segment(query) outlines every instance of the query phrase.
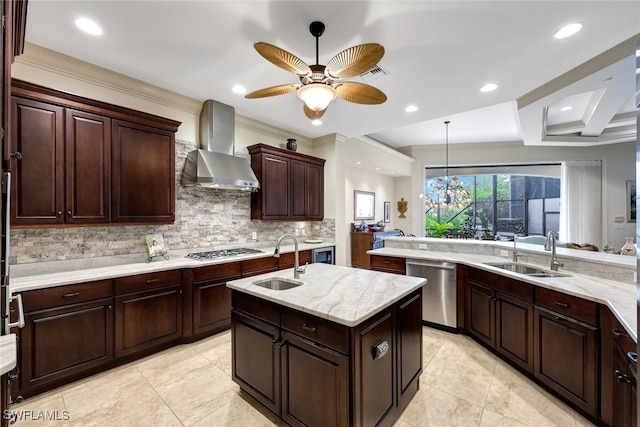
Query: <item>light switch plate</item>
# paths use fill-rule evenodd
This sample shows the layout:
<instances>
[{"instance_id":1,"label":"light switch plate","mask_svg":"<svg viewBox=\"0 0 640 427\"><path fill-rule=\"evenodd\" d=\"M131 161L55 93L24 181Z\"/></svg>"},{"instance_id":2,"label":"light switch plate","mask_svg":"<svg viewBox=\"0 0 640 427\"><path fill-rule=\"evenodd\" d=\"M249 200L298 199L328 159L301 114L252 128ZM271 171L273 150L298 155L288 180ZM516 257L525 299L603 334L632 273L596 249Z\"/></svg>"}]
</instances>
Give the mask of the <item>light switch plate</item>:
<instances>
[{"instance_id":1,"label":"light switch plate","mask_svg":"<svg viewBox=\"0 0 640 427\"><path fill-rule=\"evenodd\" d=\"M256 240L257 240L257 232L255 231L254 230L251 234L251 239Z\"/></svg>"},{"instance_id":2,"label":"light switch plate","mask_svg":"<svg viewBox=\"0 0 640 427\"><path fill-rule=\"evenodd\" d=\"M624 216L614 216L614 222L619 223L623 223L624 221Z\"/></svg>"},{"instance_id":3,"label":"light switch plate","mask_svg":"<svg viewBox=\"0 0 640 427\"><path fill-rule=\"evenodd\" d=\"M421 249L427 249L427 244L425 243L420 243L422 244L418 244L418 248Z\"/></svg>"},{"instance_id":4,"label":"light switch plate","mask_svg":"<svg viewBox=\"0 0 640 427\"><path fill-rule=\"evenodd\" d=\"M624 229L624 224L616 222L614 225L614 229Z\"/></svg>"},{"instance_id":5,"label":"light switch plate","mask_svg":"<svg viewBox=\"0 0 640 427\"><path fill-rule=\"evenodd\" d=\"M506 250L500 250L500 256L507 257L508 255L508 251Z\"/></svg>"}]
</instances>

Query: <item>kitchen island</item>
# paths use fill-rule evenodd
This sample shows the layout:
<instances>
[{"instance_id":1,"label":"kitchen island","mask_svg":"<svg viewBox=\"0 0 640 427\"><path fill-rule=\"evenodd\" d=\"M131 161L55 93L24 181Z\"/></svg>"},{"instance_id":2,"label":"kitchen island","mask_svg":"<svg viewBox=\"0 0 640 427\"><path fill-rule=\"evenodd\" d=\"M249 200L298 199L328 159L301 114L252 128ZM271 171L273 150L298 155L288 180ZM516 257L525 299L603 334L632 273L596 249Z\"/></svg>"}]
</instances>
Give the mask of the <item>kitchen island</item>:
<instances>
[{"instance_id":1,"label":"kitchen island","mask_svg":"<svg viewBox=\"0 0 640 427\"><path fill-rule=\"evenodd\" d=\"M293 282L293 270L286 270L228 282L227 286L232 289L232 378L241 388L291 425L352 426L392 425L417 391L422 370L422 352L421 289L425 279L324 264L311 264L296 282L300 285L284 290L277 290L257 285L279 277Z\"/></svg>"}]
</instances>

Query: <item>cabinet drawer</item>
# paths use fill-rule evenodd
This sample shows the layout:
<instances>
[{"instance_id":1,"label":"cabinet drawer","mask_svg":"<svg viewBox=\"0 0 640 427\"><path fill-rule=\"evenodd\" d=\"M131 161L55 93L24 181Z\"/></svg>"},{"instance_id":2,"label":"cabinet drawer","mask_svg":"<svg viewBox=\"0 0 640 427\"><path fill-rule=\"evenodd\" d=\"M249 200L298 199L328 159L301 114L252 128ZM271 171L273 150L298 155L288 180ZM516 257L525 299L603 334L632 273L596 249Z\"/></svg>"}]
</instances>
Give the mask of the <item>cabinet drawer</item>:
<instances>
[{"instance_id":1,"label":"cabinet drawer","mask_svg":"<svg viewBox=\"0 0 640 427\"><path fill-rule=\"evenodd\" d=\"M544 288L535 287L535 302L536 304L586 323L593 325L597 325L597 304L583 299Z\"/></svg>"},{"instance_id":2,"label":"cabinet drawer","mask_svg":"<svg viewBox=\"0 0 640 427\"><path fill-rule=\"evenodd\" d=\"M260 258L242 261L242 277L247 277L274 271L278 271L278 258L272 257L263 257L265 258Z\"/></svg>"},{"instance_id":3,"label":"cabinet drawer","mask_svg":"<svg viewBox=\"0 0 640 427\"><path fill-rule=\"evenodd\" d=\"M404 258L383 256L371 256L371 265L372 269L379 269L381 270L399 272L397 273L405 274L406 268L406 259Z\"/></svg>"},{"instance_id":4,"label":"cabinet drawer","mask_svg":"<svg viewBox=\"0 0 640 427\"><path fill-rule=\"evenodd\" d=\"M112 280L101 281L42 289L24 292L22 294L23 306L25 312L30 312L42 309L88 301L103 298L107 298L112 296Z\"/></svg>"},{"instance_id":5,"label":"cabinet drawer","mask_svg":"<svg viewBox=\"0 0 640 427\"><path fill-rule=\"evenodd\" d=\"M637 352L637 347L635 342L615 316L612 312L611 315L610 313L612 323L610 332L614 342L616 342L625 353L633 351L633 352ZM603 331L603 333L607 333L607 331Z\"/></svg>"},{"instance_id":6,"label":"cabinet drawer","mask_svg":"<svg viewBox=\"0 0 640 427\"><path fill-rule=\"evenodd\" d=\"M519 298L528 302L533 302L534 298L534 286L502 275L479 269L473 268L469 268L467 274L468 279Z\"/></svg>"},{"instance_id":7,"label":"cabinet drawer","mask_svg":"<svg viewBox=\"0 0 640 427\"><path fill-rule=\"evenodd\" d=\"M238 291L232 291L232 309L242 311L270 323L276 325L280 325L280 309L278 305L243 293Z\"/></svg>"},{"instance_id":8,"label":"cabinet drawer","mask_svg":"<svg viewBox=\"0 0 640 427\"><path fill-rule=\"evenodd\" d=\"M282 313L281 324L282 328L286 329L296 334L345 354L348 354L349 348L349 328L331 321L298 311L291 309L283 308Z\"/></svg>"},{"instance_id":9,"label":"cabinet drawer","mask_svg":"<svg viewBox=\"0 0 640 427\"><path fill-rule=\"evenodd\" d=\"M152 288L174 285L182 283L182 270L171 270L169 271L158 272L125 277L116 279L115 280L115 291L116 295L130 292Z\"/></svg>"},{"instance_id":10,"label":"cabinet drawer","mask_svg":"<svg viewBox=\"0 0 640 427\"><path fill-rule=\"evenodd\" d=\"M227 263L197 268L193 269L193 282L196 283L221 278L227 278L232 277L231 281L240 277L241 273L241 262L230 262L232 263Z\"/></svg>"},{"instance_id":11,"label":"cabinet drawer","mask_svg":"<svg viewBox=\"0 0 640 427\"><path fill-rule=\"evenodd\" d=\"M295 255L294 251L289 253L286 253L281 255L279 259L279 268L280 270L294 267ZM299 251L299 265L303 266L307 263L312 263L312 257L311 250Z\"/></svg>"}]
</instances>

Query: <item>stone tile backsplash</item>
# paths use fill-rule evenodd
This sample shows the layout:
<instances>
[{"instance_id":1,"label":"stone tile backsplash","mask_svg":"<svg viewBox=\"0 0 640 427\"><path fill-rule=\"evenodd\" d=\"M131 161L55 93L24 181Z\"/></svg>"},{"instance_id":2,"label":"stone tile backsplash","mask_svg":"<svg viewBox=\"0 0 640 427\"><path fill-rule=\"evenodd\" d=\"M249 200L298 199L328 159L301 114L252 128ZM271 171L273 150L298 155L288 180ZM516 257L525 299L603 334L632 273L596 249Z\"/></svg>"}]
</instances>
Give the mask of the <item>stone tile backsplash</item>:
<instances>
[{"instance_id":1,"label":"stone tile backsplash","mask_svg":"<svg viewBox=\"0 0 640 427\"><path fill-rule=\"evenodd\" d=\"M77 227L25 229L11 229L11 264L17 264L142 253L146 251L145 236L151 233L162 233L169 249L209 248L240 245L253 246L275 243L281 234L289 233L304 237L319 237L330 240L335 239L335 219L326 218L322 221L288 222L274 222L254 221L250 220L250 194L244 192L180 186L180 179L187 153L197 148L195 143L176 140L176 220L172 225ZM257 233L257 240L251 240L252 231Z\"/></svg>"}]
</instances>

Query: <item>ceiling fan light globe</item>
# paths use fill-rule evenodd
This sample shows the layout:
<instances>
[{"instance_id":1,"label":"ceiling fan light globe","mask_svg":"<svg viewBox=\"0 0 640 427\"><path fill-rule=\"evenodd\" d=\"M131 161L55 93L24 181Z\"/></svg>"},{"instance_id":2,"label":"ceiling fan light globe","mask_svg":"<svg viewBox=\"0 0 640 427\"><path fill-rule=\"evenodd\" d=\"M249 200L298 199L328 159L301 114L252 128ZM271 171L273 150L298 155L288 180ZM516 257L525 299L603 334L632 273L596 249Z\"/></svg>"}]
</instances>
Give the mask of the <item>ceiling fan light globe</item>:
<instances>
[{"instance_id":1,"label":"ceiling fan light globe","mask_svg":"<svg viewBox=\"0 0 640 427\"><path fill-rule=\"evenodd\" d=\"M329 104L332 101L336 98L337 94L336 90L332 86L320 83L312 83L302 87L297 90L297 95L305 104L308 108L314 111L323 111Z\"/></svg>"}]
</instances>

